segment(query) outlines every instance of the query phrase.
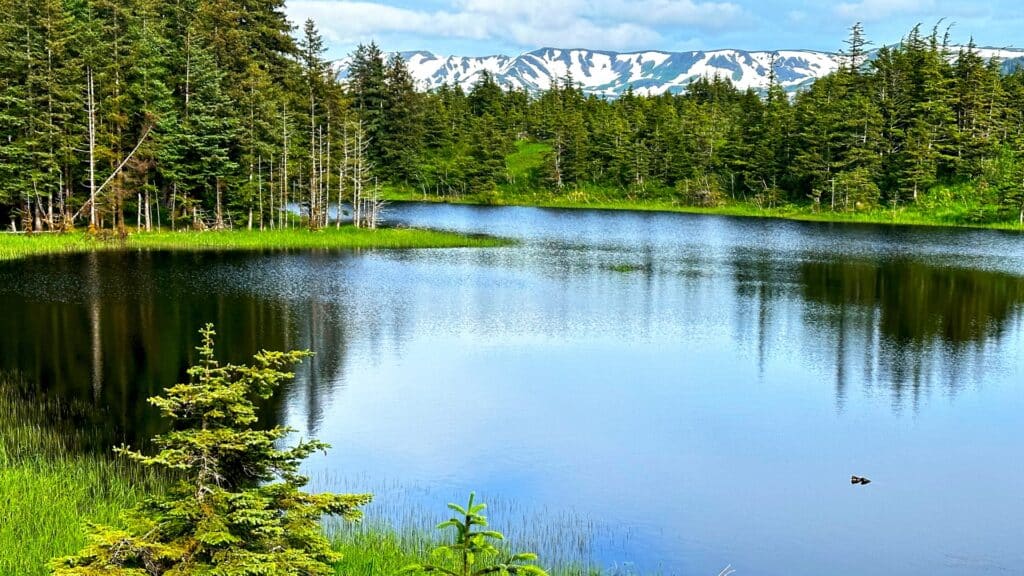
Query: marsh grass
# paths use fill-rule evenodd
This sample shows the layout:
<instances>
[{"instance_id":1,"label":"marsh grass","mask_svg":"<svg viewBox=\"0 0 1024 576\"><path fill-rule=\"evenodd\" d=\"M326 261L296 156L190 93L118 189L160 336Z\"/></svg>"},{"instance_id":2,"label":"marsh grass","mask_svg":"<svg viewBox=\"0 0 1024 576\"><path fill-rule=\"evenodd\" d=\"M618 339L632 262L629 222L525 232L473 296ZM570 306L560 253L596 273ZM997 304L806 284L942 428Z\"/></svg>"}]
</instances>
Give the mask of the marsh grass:
<instances>
[{"instance_id":1,"label":"marsh grass","mask_svg":"<svg viewBox=\"0 0 1024 576\"><path fill-rule=\"evenodd\" d=\"M302 229L254 231L209 231L205 232L185 231L178 232L162 231L132 233L123 239L109 235L92 235L82 232L62 234L56 233L18 234L0 233L0 261L42 254L83 253L98 251L150 250L157 251L199 251L203 250L228 251L326 250L367 249L464 248L496 247L510 244L507 240L485 236L470 236L444 231L404 228L386 228L371 230L345 226L339 229L333 228L316 231Z\"/></svg>"},{"instance_id":2,"label":"marsh grass","mask_svg":"<svg viewBox=\"0 0 1024 576\"><path fill-rule=\"evenodd\" d=\"M162 489L166 481L104 451L91 451L91 447L109 445L109 438L91 429L76 427L84 412L95 408L87 404L70 403L33 393L17 377L0 375L0 575L43 576L49 560L80 550L85 540L87 522L118 526L122 512ZM336 567L337 573L352 576L390 576L409 564L429 560L429 552L445 537L434 528L449 516L444 504L464 498L463 494L430 489L399 482L372 481L364 477L353 481L314 476L313 490L357 488L375 493L375 501L367 508L365 521L356 525L332 518L324 523L335 547L345 557ZM593 556L595 544L625 547L629 534L570 511L531 507L518 501L491 496L487 513L494 527L504 532L510 547L540 551L542 564L555 576L586 576L623 573L596 565Z\"/></svg>"},{"instance_id":3,"label":"marsh grass","mask_svg":"<svg viewBox=\"0 0 1024 576\"><path fill-rule=\"evenodd\" d=\"M48 574L46 566L50 559L77 551L85 542L85 521L117 525L121 512L162 487L160 479L120 460L114 459L110 453L91 453L83 447L99 441L93 433L77 429L74 425L76 413L88 407L64 403L54 399L28 395L15 376L0 376L0 575L32 576Z\"/></svg>"},{"instance_id":4,"label":"marsh grass","mask_svg":"<svg viewBox=\"0 0 1024 576\"><path fill-rule=\"evenodd\" d=\"M313 475L312 488L316 491L351 491L356 489L375 493L374 501L366 508L364 521L357 524L328 521L325 526L336 548L345 558L338 566L338 574L364 576L394 574L394 569L429 560L429 551L445 541L445 535L436 530L436 525L452 516L445 504L465 500L465 493L422 486L402 481L384 481L361 477L342 477L331 474ZM600 522L572 510L533 506L519 500L481 493L480 500L487 503L486 515L492 528L503 533L508 550L530 550L539 554L539 563L554 576L576 576L623 573L601 564L595 554L598 548L614 555L620 550L624 555L632 536L628 529Z\"/></svg>"}]
</instances>

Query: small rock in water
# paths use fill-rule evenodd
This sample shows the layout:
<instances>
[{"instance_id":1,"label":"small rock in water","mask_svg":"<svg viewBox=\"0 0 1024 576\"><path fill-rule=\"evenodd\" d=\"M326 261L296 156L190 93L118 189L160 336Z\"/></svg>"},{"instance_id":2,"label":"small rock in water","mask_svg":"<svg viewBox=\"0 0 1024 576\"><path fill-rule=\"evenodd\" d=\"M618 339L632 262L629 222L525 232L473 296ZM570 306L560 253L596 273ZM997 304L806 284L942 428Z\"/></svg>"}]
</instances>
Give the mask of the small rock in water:
<instances>
[{"instance_id":1,"label":"small rock in water","mask_svg":"<svg viewBox=\"0 0 1024 576\"><path fill-rule=\"evenodd\" d=\"M867 484L871 483L871 480L865 477L860 477L855 475L851 477L851 484L867 485Z\"/></svg>"}]
</instances>

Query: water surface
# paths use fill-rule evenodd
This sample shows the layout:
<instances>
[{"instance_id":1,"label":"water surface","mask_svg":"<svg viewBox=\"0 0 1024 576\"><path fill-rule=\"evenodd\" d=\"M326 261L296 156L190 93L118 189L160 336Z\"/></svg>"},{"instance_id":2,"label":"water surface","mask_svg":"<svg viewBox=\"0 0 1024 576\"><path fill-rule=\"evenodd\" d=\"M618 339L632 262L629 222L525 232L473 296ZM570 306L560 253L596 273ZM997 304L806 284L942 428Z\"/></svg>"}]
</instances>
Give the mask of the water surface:
<instances>
[{"instance_id":1,"label":"water surface","mask_svg":"<svg viewBox=\"0 0 1024 576\"><path fill-rule=\"evenodd\" d=\"M141 253L46 257L0 265L0 370L17 370L43 389L94 404L97 424L136 442L160 428L143 399L178 379L194 356L195 332L204 322L216 322L226 359L243 360L257 349L309 348L318 353L281 396L266 406L266 421L283 422L335 445L307 466L318 489L371 489L379 494L369 517L408 522L406 507L444 515L443 504L472 490L497 503L494 520L503 528L545 523L554 535L582 530L587 542L539 550L560 559L589 561L619 571L714 575L728 563L744 574L1023 574L1024 517L1024 379L1024 236L1001 232L764 221L693 215L402 204L391 208L389 223L495 234L519 239L516 246L490 249L242 254ZM850 487L851 473L873 478L867 487Z\"/></svg>"}]
</instances>

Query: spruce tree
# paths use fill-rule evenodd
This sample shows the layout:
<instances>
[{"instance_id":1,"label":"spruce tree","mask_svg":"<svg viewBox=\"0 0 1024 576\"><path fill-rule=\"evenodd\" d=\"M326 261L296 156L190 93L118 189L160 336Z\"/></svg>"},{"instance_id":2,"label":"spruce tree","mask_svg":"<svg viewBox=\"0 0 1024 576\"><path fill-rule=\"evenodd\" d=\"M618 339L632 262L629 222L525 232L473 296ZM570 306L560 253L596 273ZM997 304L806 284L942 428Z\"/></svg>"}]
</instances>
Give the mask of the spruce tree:
<instances>
[{"instance_id":1,"label":"spruce tree","mask_svg":"<svg viewBox=\"0 0 1024 576\"><path fill-rule=\"evenodd\" d=\"M198 42L191 47L190 66L190 98L175 139L167 143L169 157L175 159L168 170L188 206L196 226L204 228L209 220L216 227L226 227L224 190L234 183L232 179L237 165L230 156L231 144L237 136L238 126L229 110L233 105L222 89L223 74L209 51Z\"/></svg>"},{"instance_id":2,"label":"spruce tree","mask_svg":"<svg viewBox=\"0 0 1024 576\"><path fill-rule=\"evenodd\" d=\"M171 423L171 430L153 439L158 452L149 456L122 446L117 452L144 466L166 471L175 481L165 494L155 495L127 514L124 530L93 525L88 545L78 554L52 562L54 576L160 576L174 574L216 574L224 576L302 576L334 574L331 564L339 559L322 532L319 520L330 513L353 521L360 517L359 508L370 501L370 495L309 494L302 490L308 480L298 473L302 460L328 446L318 441L302 441L290 449L277 447L293 431L282 426L259 430L255 398L266 399L294 375L287 371L310 353L306 352L259 352L250 366L218 363L214 348L214 331L209 325L201 331L200 363L188 370L189 381L169 388L151 401Z\"/></svg>"},{"instance_id":3,"label":"spruce tree","mask_svg":"<svg viewBox=\"0 0 1024 576\"><path fill-rule=\"evenodd\" d=\"M469 187L474 191L489 193L494 192L498 183L502 180L505 170L505 156L508 144L499 128L498 121L488 113L474 120L470 151L470 165L467 171Z\"/></svg>"},{"instance_id":4,"label":"spruce tree","mask_svg":"<svg viewBox=\"0 0 1024 576\"><path fill-rule=\"evenodd\" d=\"M362 122L363 128L370 143L369 156L370 163L379 168L384 154L382 146L387 141L385 112L387 99L387 88L384 56L380 49L374 42L367 45L359 45L353 54L348 73L348 85L352 100L352 107Z\"/></svg>"},{"instance_id":5,"label":"spruce tree","mask_svg":"<svg viewBox=\"0 0 1024 576\"><path fill-rule=\"evenodd\" d=\"M439 546L432 551L430 563L408 565L400 574L439 573L445 576L486 576L492 574L514 576L547 576L546 570L535 564L538 555L531 553L504 554L494 543L504 540L504 534L488 528L488 518L482 514L487 505L475 502L475 493L471 493L466 507L449 502L448 507L454 514L452 518L438 525L438 530L450 530L453 536L451 544Z\"/></svg>"},{"instance_id":6,"label":"spruce tree","mask_svg":"<svg viewBox=\"0 0 1024 576\"><path fill-rule=\"evenodd\" d=\"M423 147L424 127L423 109L421 95L417 92L414 79L403 57L397 53L388 60L385 72L387 92L384 104L386 122L382 136L384 140L380 147L383 162L382 175L393 182L407 184L418 179L419 165Z\"/></svg>"}]
</instances>

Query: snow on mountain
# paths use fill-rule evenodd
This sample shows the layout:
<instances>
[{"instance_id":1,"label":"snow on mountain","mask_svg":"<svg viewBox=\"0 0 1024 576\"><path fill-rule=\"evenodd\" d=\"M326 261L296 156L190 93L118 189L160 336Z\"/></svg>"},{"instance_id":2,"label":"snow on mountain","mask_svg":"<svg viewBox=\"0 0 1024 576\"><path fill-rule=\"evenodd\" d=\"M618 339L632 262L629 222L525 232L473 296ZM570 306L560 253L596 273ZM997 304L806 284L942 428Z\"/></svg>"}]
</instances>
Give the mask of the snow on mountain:
<instances>
[{"instance_id":1,"label":"snow on mountain","mask_svg":"<svg viewBox=\"0 0 1024 576\"><path fill-rule=\"evenodd\" d=\"M543 48L513 57L500 55L479 57L440 56L424 51L402 53L421 89L434 89L445 83L459 85L468 91L486 70L500 85L533 91L547 90L553 82L570 76L585 92L614 98L632 87L637 94L679 93L698 78L722 77L729 80L740 89L765 90L769 84L769 68L774 57L776 79L785 90L793 92L805 87L815 79L833 72L840 66L842 58L839 54L806 50L755 51L727 50L680 52L651 51L624 53L594 50ZM1010 70L1024 63L1024 50L979 48L978 53L985 58L999 57ZM347 70L347 60L338 61L339 74L344 78Z\"/></svg>"}]
</instances>

